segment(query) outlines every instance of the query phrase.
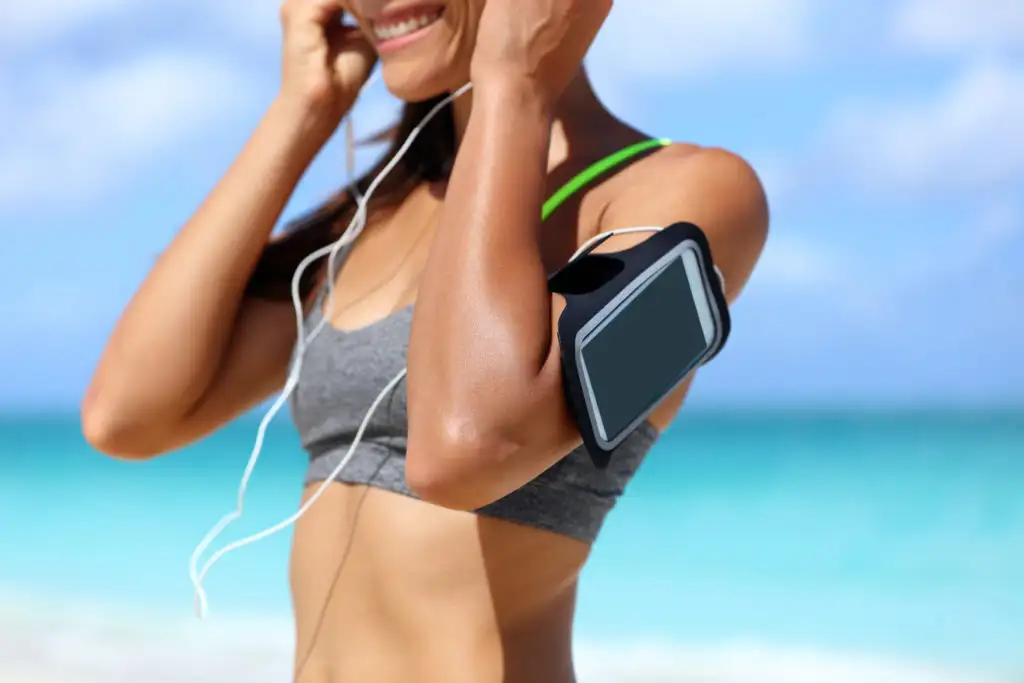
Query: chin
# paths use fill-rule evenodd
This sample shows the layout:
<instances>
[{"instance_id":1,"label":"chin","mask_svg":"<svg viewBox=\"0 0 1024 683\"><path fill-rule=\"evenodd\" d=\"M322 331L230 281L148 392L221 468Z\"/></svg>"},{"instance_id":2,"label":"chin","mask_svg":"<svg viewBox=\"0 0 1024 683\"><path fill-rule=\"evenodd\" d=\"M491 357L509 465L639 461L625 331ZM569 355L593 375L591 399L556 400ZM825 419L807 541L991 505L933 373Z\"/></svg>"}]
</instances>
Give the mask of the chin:
<instances>
[{"instance_id":1,"label":"chin","mask_svg":"<svg viewBox=\"0 0 1024 683\"><path fill-rule=\"evenodd\" d=\"M475 34L476 22L474 13L469 11L478 2L424 0L418 4L397 10L380 9L376 5L362 13L360 23L367 35L374 43L379 55L383 79L389 91L399 99L409 102L422 102L459 88L468 81ZM369 5L369 0L361 4Z\"/></svg>"},{"instance_id":2,"label":"chin","mask_svg":"<svg viewBox=\"0 0 1024 683\"><path fill-rule=\"evenodd\" d=\"M455 77L456 70L448 69L439 69L432 65L421 61L409 63L382 63L382 76L389 93L406 102L422 102L455 90L463 85L468 79L468 71L464 78Z\"/></svg>"}]
</instances>

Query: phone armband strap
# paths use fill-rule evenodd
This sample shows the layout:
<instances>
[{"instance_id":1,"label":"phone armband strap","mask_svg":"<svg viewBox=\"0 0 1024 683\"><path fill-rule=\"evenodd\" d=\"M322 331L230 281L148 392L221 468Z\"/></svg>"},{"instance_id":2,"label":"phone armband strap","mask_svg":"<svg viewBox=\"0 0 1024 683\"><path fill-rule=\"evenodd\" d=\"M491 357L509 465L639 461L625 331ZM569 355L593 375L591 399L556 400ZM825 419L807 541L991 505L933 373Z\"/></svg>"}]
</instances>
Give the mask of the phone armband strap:
<instances>
[{"instance_id":1,"label":"phone armband strap","mask_svg":"<svg viewBox=\"0 0 1024 683\"><path fill-rule=\"evenodd\" d=\"M594 253L613 233L598 241L549 278L549 290L564 297L566 305L557 322L565 399L593 462L600 468L607 467L614 449L645 419L658 403L681 383L692 368L707 362L722 350L731 332L731 321L721 279L713 262L709 243L703 231L692 223L679 222L659 230L639 244L618 252ZM666 390L657 392L631 413L628 427L613 434L604 433L599 414L601 409L590 384L582 350L588 341L596 336L606 322L625 311L644 289L658 278L675 259L682 259L683 252L691 252L695 257L702 285L699 296L706 296L706 305L713 320L713 339L683 376L671 378ZM649 341L645 336L656 330L660 322L654 318L637 331L636 339L627 341L625 351L615 359L625 365L623 376L628 378L631 364L645 363L644 350ZM685 315L685 306L662 305L653 316ZM687 289L684 296L696 296Z\"/></svg>"}]
</instances>

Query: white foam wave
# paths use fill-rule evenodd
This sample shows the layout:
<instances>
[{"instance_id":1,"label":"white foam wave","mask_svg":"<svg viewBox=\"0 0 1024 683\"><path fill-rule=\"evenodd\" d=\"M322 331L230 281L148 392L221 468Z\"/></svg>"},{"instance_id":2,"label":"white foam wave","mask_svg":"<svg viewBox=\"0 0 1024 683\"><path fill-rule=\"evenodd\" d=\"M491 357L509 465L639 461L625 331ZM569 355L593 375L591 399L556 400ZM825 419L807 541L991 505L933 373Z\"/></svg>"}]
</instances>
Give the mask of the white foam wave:
<instances>
[{"instance_id":1,"label":"white foam wave","mask_svg":"<svg viewBox=\"0 0 1024 683\"><path fill-rule=\"evenodd\" d=\"M38 601L14 600L0 597L0 680L9 683L216 683L227 681L275 683L291 680L292 627L286 619L218 618L203 624L190 619L151 618L89 605L48 605ZM748 644L697 647L666 643L609 646L582 644L576 649L580 683L1013 683L1010 679L899 662L818 651Z\"/></svg>"},{"instance_id":2,"label":"white foam wave","mask_svg":"<svg viewBox=\"0 0 1024 683\"><path fill-rule=\"evenodd\" d=\"M580 683L1013 683L1012 679L976 672L951 670L949 666L936 666L884 658L790 647L738 643L698 647L676 644L645 644L613 648L581 647L576 650Z\"/></svg>"}]
</instances>

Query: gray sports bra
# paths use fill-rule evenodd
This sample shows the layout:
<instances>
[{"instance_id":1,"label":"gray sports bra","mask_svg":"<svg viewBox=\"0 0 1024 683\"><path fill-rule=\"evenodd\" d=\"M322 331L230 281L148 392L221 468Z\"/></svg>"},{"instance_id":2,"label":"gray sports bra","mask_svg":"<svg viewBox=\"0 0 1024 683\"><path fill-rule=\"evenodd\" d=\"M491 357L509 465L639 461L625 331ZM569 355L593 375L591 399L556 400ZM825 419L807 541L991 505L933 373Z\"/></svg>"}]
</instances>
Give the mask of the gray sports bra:
<instances>
[{"instance_id":1,"label":"gray sports bra","mask_svg":"<svg viewBox=\"0 0 1024 683\"><path fill-rule=\"evenodd\" d=\"M297 388L290 399L292 416L310 460L305 483L322 482L333 472L351 445L370 405L405 366L413 310L410 306L356 331L341 331L326 323L306 349ZM659 434L649 422L645 422L617 448L607 469L597 470L581 445L544 473L515 492L477 511L481 514L551 531L590 543L594 541L607 513L619 498ZM337 480L349 483L367 485L414 497L405 480L405 456L407 441L406 393L404 379L387 395L370 419L362 438ZM560 190L544 207L545 220L569 195L614 165L667 141L653 140L632 146L597 163ZM326 286L322 288L305 322L307 336L321 321Z\"/></svg>"}]
</instances>

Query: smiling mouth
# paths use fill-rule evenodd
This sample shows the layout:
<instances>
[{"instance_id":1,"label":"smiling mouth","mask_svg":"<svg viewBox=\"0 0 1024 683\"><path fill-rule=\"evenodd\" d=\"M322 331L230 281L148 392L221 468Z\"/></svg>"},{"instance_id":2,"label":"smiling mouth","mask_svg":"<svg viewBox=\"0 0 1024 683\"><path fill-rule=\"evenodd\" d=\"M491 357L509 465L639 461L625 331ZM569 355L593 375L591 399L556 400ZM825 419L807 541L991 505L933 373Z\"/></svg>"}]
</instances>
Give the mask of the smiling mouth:
<instances>
[{"instance_id":1,"label":"smiling mouth","mask_svg":"<svg viewBox=\"0 0 1024 683\"><path fill-rule=\"evenodd\" d=\"M379 20L373 23L373 30L375 38L381 43L391 41L409 36L437 22L443 15L444 11L443 7L425 7L407 12L403 12L402 15Z\"/></svg>"}]
</instances>

